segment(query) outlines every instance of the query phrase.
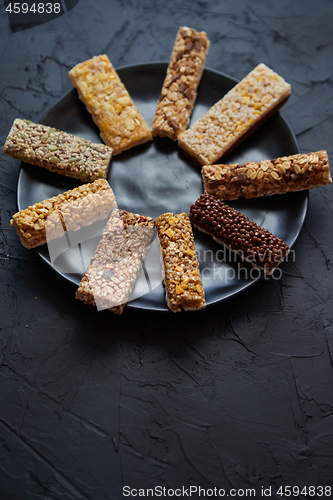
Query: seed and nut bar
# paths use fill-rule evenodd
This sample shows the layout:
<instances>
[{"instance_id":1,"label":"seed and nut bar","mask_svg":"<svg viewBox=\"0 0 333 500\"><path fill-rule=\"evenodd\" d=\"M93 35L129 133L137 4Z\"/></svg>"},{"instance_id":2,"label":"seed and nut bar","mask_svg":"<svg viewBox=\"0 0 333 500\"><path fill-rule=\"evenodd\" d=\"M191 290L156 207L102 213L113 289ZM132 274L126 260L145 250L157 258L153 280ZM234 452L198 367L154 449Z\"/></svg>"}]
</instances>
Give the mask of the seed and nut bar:
<instances>
[{"instance_id":1,"label":"seed and nut bar","mask_svg":"<svg viewBox=\"0 0 333 500\"><path fill-rule=\"evenodd\" d=\"M88 226L94 222L106 218L116 205L114 194L107 181L103 179L98 179L92 183L88 183L43 201L37 203L15 214L10 221L11 226L15 228L20 238L22 245L29 249L45 244L48 240L60 237L64 234L64 231L77 230L84 226ZM58 223L60 218L61 224Z\"/></svg>"},{"instance_id":2,"label":"seed and nut bar","mask_svg":"<svg viewBox=\"0 0 333 500\"><path fill-rule=\"evenodd\" d=\"M252 133L270 116L278 110L286 101L290 94L290 85L281 77L262 63L256 67L240 82L234 87L221 99L202 117L178 137L178 146L195 161L202 165L215 163L218 159L227 154Z\"/></svg>"},{"instance_id":3,"label":"seed and nut bar","mask_svg":"<svg viewBox=\"0 0 333 500\"><path fill-rule=\"evenodd\" d=\"M173 49L171 55L166 75L152 125L152 136L168 137L173 140L177 140L178 135L187 128L193 108L197 94L197 88L199 84L205 64L206 59L209 46L209 41L205 32L199 32L194 29L186 27L180 27L178 31Z\"/></svg>"},{"instance_id":4,"label":"seed and nut bar","mask_svg":"<svg viewBox=\"0 0 333 500\"><path fill-rule=\"evenodd\" d=\"M87 304L96 305L98 309L108 309L117 314L121 314L128 300L142 266L154 234L155 222L152 218L117 209L112 212L93 257L81 281L76 293L76 298Z\"/></svg>"},{"instance_id":5,"label":"seed and nut bar","mask_svg":"<svg viewBox=\"0 0 333 500\"><path fill-rule=\"evenodd\" d=\"M297 191L324 186L332 182L328 160L327 151L318 151L313 153L288 156L269 161L251 162L240 164L218 165L207 165L202 167L202 176L205 193L211 194L223 200L233 200L240 197L251 198Z\"/></svg>"},{"instance_id":6,"label":"seed and nut bar","mask_svg":"<svg viewBox=\"0 0 333 500\"><path fill-rule=\"evenodd\" d=\"M182 308L185 310L195 310L203 308L206 305L200 272L196 254L191 224L189 219L186 213L178 214L166 213L159 216L156 222L163 260L164 278L166 293L166 301L169 308L172 312L179 312Z\"/></svg>"},{"instance_id":7,"label":"seed and nut bar","mask_svg":"<svg viewBox=\"0 0 333 500\"><path fill-rule=\"evenodd\" d=\"M263 270L266 274L271 274L274 270L283 260L289 252L289 247L279 238L266 229L262 228L235 209L227 205L213 195L203 194L191 207L189 217L194 227L212 236L215 241L226 246L230 250L238 254L244 260L251 263L253 267Z\"/></svg>"},{"instance_id":8,"label":"seed and nut bar","mask_svg":"<svg viewBox=\"0 0 333 500\"><path fill-rule=\"evenodd\" d=\"M37 124L28 120L20 119L15 119L4 146L3 152L12 158L17 158L27 163L39 166L65 176L78 179L87 182L91 182L97 179L106 177L112 155L112 148L104 144L97 144L90 141L42 124Z\"/></svg>"},{"instance_id":9,"label":"seed and nut bar","mask_svg":"<svg viewBox=\"0 0 333 500\"><path fill-rule=\"evenodd\" d=\"M120 79L113 66L106 55L100 55L76 65L69 73L70 78L79 95L100 131L100 136L105 143L113 148L113 154L116 155L135 146L146 142L152 140L152 136L148 126L134 104L128 92Z\"/></svg>"}]
</instances>

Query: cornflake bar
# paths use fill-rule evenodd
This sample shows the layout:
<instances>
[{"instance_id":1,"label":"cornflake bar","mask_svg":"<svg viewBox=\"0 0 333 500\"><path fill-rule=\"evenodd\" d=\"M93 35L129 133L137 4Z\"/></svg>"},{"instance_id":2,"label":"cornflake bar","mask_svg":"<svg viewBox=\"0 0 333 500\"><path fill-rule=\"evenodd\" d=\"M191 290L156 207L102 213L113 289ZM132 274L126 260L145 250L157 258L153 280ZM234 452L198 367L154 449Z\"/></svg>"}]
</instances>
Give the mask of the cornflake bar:
<instances>
[{"instance_id":1,"label":"cornflake bar","mask_svg":"<svg viewBox=\"0 0 333 500\"><path fill-rule=\"evenodd\" d=\"M20 238L22 245L29 249L45 244L49 240L63 236L64 232L70 230L74 231L89 225L98 220L102 220L108 216L112 209L116 208L116 203L114 195L107 181L103 179L99 179L92 183L85 184L64 193L43 201L36 203L32 206L15 214L10 221L11 226L15 228Z\"/></svg>"},{"instance_id":2,"label":"cornflake bar","mask_svg":"<svg viewBox=\"0 0 333 500\"><path fill-rule=\"evenodd\" d=\"M179 312L182 308L185 310L195 310L203 308L206 305L199 267L196 254L192 230L189 218L185 213L173 215L173 213L166 213L159 216L156 221L159 239L161 247L163 262L167 305L172 312Z\"/></svg>"},{"instance_id":3,"label":"cornflake bar","mask_svg":"<svg viewBox=\"0 0 333 500\"><path fill-rule=\"evenodd\" d=\"M292 155L269 161L262 161L257 163L251 162L241 164L219 165L209 165L202 168L203 183L205 192L224 200L233 200L240 197L251 198L297 191L323 186L332 182L326 150L313 153Z\"/></svg>"},{"instance_id":4,"label":"cornflake bar","mask_svg":"<svg viewBox=\"0 0 333 500\"><path fill-rule=\"evenodd\" d=\"M6 141L3 150L4 153L11 157L20 159L24 162L42 167L56 173L81 180L87 182L91 182L97 179L106 177L112 155L112 148L103 144L95 144L90 141L42 124L36 124L28 120L16 119L13 124Z\"/></svg>"},{"instance_id":5,"label":"cornflake bar","mask_svg":"<svg viewBox=\"0 0 333 500\"><path fill-rule=\"evenodd\" d=\"M203 232L210 234L215 241L226 246L230 250L237 253L244 260L251 263L253 267L263 270L266 274L271 274L274 270L283 260L289 251L289 248L283 241L266 229L262 228L235 209L230 207L212 195L204 194L191 206L190 213L190 219L194 227Z\"/></svg>"},{"instance_id":6,"label":"cornflake bar","mask_svg":"<svg viewBox=\"0 0 333 500\"><path fill-rule=\"evenodd\" d=\"M109 309L118 315L122 313L134 286L154 234L155 221L151 218L116 209L112 213L93 257L81 281L76 293L76 298L87 304L95 305L100 309Z\"/></svg>"},{"instance_id":7,"label":"cornflake bar","mask_svg":"<svg viewBox=\"0 0 333 500\"><path fill-rule=\"evenodd\" d=\"M173 140L177 140L178 135L187 128L197 94L197 90L203 71L209 46L209 41L205 32L199 32L194 29L186 27L181 27L178 31L164 82L152 125L152 136L168 137Z\"/></svg>"},{"instance_id":8,"label":"cornflake bar","mask_svg":"<svg viewBox=\"0 0 333 500\"><path fill-rule=\"evenodd\" d=\"M270 116L282 106L290 95L290 85L281 77L265 65L261 63L210 109L205 115L179 136L178 145L194 160L202 165L215 163L218 159L227 154L252 133Z\"/></svg>"},{"instance_id":9,"label":"cornflake bar","mask_svg":"<svg viewBox=\"0 0 333 500\"><path fill-rule=\"evenodd\" d=\"M77 90L79 97L83 102L100 130L100 136L104 142L113 148L113 154L116 155L123 151L153 139L151 133L146 123L138 111L124 85L121 81L113 66L106 55L101 55L76 65L69 73L70 79Z\"/></svg>"}]
</instances>

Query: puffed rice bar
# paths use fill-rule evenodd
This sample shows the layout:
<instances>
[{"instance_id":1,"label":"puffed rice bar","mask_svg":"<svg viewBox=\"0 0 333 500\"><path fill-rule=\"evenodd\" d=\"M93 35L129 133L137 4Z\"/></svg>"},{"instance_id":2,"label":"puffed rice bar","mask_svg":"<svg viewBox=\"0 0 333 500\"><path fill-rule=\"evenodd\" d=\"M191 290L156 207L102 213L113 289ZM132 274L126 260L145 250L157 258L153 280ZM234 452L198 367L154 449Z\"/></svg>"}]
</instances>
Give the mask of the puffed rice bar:
<instances>
[{"instance_id":1,"label":"puffed rice bar","mask_svg":"<svg viewBox=\"0 0 333 500\"><path fill-rule=\"evenodd\" d=\"M251 162L241 164L219 165L207 165L202 168L203 183L205 192L224 200L233 200L240 197L251 198L297 191L320 187L332 183L328 158L326 151L319 151L307 154L298 154L279 158L271 161Z\"/></svg>"},{"instance_id":2,"label":"puffed rice bar","mask_svg":"<svg viewBox=\"0 0 333 500\"><path fill-rule=\"evenodd\" d=\"M235 209L230 207L214 196L207 194L202 194L198 200L190 207L190 219L194 227L205 233L211 235L215 241L226 246L227 249L236 253L244 260L251 263L253 267L263 270L267 274L271 274L274 270L284 259L289 252L289 247L279 238L266 229L259 226L253 221Z\"/></svg>"},{"instance_id":3,"label":"puffed rice bar","mask_svg":"<svg viewBox=\"0 0 333 500\"><path fill-rule=\"evenodd\" d=\"M290 85L281 77L265 65L261 63L221 99L202 117L178 137L178 146L195 161L202 165L215 163L218 159L227 154L252 133L270 116L278 110L286 101L290 94Z\"/></svg>"},{"instance_id":4,"label":"puffed rice bar","mask_svg":"<svg viewBox=\"0 0 333 500\"><path fill-rule=\"evenodd\" d=\"M194 29L186 27L180 27L178 31L173 49L171 55L166 75L152 125L152 136L168 137L173 140L177 140L178 135L187 128L196 98L197 94L197 88L199 84L205 64L206 59L209 46L209 41L205 32L199 32Z\"/></svg>"},{"instance_id":5,"label":"puffed rice bar","mask_svg":"<svg viewBox=\"0 0 333 500\"><path fill-rule=\"evenodd\" d=\"M15 119L4 146L3 152L9 156L37 166L45 168L53 172L69 177L78 179L87 182L91 182L99 178L105 178L107 174L112 154L112 148L103 144L97 144L90 141L45 125L34 123L28 120L20 119Z\"/></svg>"},{"instance_id":6,"label":"puffed rice bar","mask_svg":"<svg viewBox=\"0 0 333 500\"><path fill-rule=\"evenodd\" d=\"M76 298L87 304L95 305L99 309L108 309L117 314L121 314L129 298L148 250L154 234L155 222L152 218L117 209L112 212L93 257L81 281L76 293Z\"/></svg>"},{"instance_id":7,"label":"puffed rice bar","mask_svg":"<svg viewBox=\"0 0 333 500\"><path fill-rule=\"evenodd\" d=\"M46 200L37 203L13 215L9 225L15 228L23 246L29 249L45 244L49 240L63 236L64 232L70 230L74 231L91 224L96 221L107 218L112 209L116 208L116 201L112 190L106 180L102 179L98 179L92 183L88 183Z\"/></svg>"},{"instance_id":8,"label":"puffed rice bar","mask_svg":"<svg viewBox=\"0 0 333 500\"><path fill-rule=\"evenodd\" d=\"M133 102L129 94L110 61L106 55L100 55L76 65L69 73L70 78L79 95L100 131L100 135L103 141L108 145L113 148L113 154L116 155L135 146L146 142L152 140L152 135L146 123Z\"/></svg>"},{"instance_id":9,"label":"puffed rice bar","mask_svg":"<svg viewBox=\"0 0 333 500\"><path fill-rule=\"evenodd\" d=\"M164 280L166 292L166 301L169 308L172 312L180 312L182 307L185 310L195 310L203 308L206 304L198 262L196 254L194 240L190 221L186 213L178 214L166 213L159 216L156 222L162 254L164 275Z\"/></svg>"}]
</instances>

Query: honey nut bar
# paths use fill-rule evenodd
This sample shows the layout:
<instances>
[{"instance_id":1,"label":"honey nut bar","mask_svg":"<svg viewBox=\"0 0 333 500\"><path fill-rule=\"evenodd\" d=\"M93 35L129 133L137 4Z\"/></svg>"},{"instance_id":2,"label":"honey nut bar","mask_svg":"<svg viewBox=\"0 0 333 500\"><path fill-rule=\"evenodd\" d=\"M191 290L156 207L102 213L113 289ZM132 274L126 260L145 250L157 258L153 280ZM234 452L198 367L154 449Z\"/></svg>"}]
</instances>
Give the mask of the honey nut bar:
<instances>
[{"instance_id":1,"label":"honey nut bar","mask_svg":"<svg viewBox=\"0 0 333 500\"><path fill-rule=\"evenodd\" d=\"M199 32L186 26L179 28L171 55L169 64L152 124L152 136L168 137L173 140L177 140L178 135L187 128L196 98L197 94L197 90L203 71L210 43L205 32Z\"/></svg>"},{"instance_id":2,"label":"honey nut bar","mask_svg":"<svg viewBox=\"0 0 333 500\"><path fill-rule=\"evenodd\" d=\"M196 254L192 229L190 221L186 213L176 214L170 213L166 213L159 216L156 222L162 255L165 287L166 291L166 301L169 308L173 312L180 312L182 307L185 310L195 310L203 308L206 305L200 272Z\"/></svg>"},{"instance_id":3,"label":"honey nut bar","mask_svg":"<svg viewBox=\"0 0 333 500\"><path fill-rule=\"evenodd\" d=\"M91 182L99 178L105 178L107 174L112 154L112 148L103 144L97 144L90 141L45 125L34 123L28 120L20 119L15 119L4 146L3 152L11 157L19 159L27 163L39 166L65 176L78 179L85 182Z\"/></svg>"},{"instance_id":4,"label":"honey nut bar","mask_svg":"<svg viewBox=\"0 0 333 500\"><path fill-rule=\"evenodd\" d=\"M236 253L244 260L251 263L253 267L263 270L267 274L271 274L274 270L284 259L289 252L289 247L279 238L266 229L259 226L253 221L235 209L230 207L214 196L207 194L202 194L198 200L191 207L189 217L194 227L212 236L215 241L226 246L226 248Z\"/></svg>"},{"instance_id":5,"label":"honey nut bar","mask_svg":"<svg viewBox=\"0 0 333 500\"><path fill-rule=\"evenodd\" d=\"M13 215L9 225L15 228L23 246L29 249L45 244L49 240L63 236L64 232L70 230L74 231L91 224L96 221L107 218L112 209L116 208L116 201L113 193L107 181L103 179L98 179L92 183L88 183L43 201L37 203Z\"/></svg>"},{"instance_id":6,"label":"honey nut bar","mask_svg":"<svg viewBox=\"0 0 333 500\"><path fill-rule=\"evenodd\" d=\"M178 137L178 146L196 162L202 165L215 163L218 159L227 154L252 133L270 116L278 110L286 101L290 94L290 85L280 76L262 63L257 66L240 82L231 89L227 94L208 110L208 112Z\"/></svg>"},{"instance_id":7,"label":"honey nut bar","mask_svg":"<svg viewBox=\"0 0 333 500\"><path fill-rule=\"evenodd\" d=\"M76 65L69 73L70 78L79 95L100 131L100 135L103 141L108 145L113 148L113 154L116 155L135 146L146 142L152 140L152 135L148 126L134 104L129 94L110 61L106 55L100 55Z\"/></svg>"},{"instance_id":8,"label":"honey nut bar","mask_svg":"<svg viewBox=\"0 0 333 500\"><path fill-rule=\"evenodd\" d=\"M76 293L76 299L88 304L94 305L101 309L108 309L117 314L121 314L129 298L148 250L154 234L155 222L152 218L135 214L122 210L115 209L111 214L95 253L81 281Z\"/></svg>"},{"instance_id":9,"label":"honey nut bar","mask_svg":"<svg viewBox=\"0 0 333 500\"><path fill-rule=\"evenodd\" d=\"M240 197L251 198L297 191L324 186L332 182L328 160L327 151L319 151L312 153L291 155L268 161L250 162L241 164L219 165L211 165L203 166L202 171L203 184L205 192L224 200L233 200Z\"/></svg>"}]
</instances>

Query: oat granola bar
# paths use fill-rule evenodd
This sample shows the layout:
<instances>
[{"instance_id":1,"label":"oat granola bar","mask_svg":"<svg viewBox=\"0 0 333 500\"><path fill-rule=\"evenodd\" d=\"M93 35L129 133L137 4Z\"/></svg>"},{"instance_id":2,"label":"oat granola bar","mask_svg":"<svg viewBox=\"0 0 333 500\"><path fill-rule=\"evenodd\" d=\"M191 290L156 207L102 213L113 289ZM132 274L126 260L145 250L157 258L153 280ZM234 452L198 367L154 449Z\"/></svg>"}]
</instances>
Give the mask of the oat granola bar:
<instances>
[{"instance_id":1,"label":"oat granola bar","mask_svg":"<svg viewBox=\"0 0 333 500\"><path fill-rule=\"evenodd\" d=\"M99 309L108 309L117 314L121 314L129 298L148 250L154 234L155 222L152 218L138 215L122 210L115 209L111 214L95 253L81 281L76 293L76 298L87 304L95 305Z\"/></svg>"},{"instance_id":2,"label":"oat granola bar","mask_svg":"<svg viewBox=\"0 0 333 500\"><path fill-rule=\"evenodd\" d=\"M318 151L313 153L292 155L279 158L270 161L252 162L240 164L218 165L207 165L202 168L203 183L205 192L224 200L233 200L240 197L251 198L297 191L323 186L332 183L327 153L326 151Z\"/></svg>"},{"instance_id":3,"label":"oat granola bar","mask_svg":"<svg viewBox=\"0 0 333 500\"><path fill-rule=\"evenodd\" d=\"M89 225L98 220L107 218L112 209L116 206L115 197L107 181L103 179L99 179L91 183L84 184L71 190L35 204L15 214L10 221L11 226L15 228L20 238L22 245L29 249L45 244L49 240L63 236L64 232L70 230L74 231Z\"/></svg>"},{"instance_id":4,"label":"oat granola bar","mask_svg":"<svg viewBox=\"0 0 333 500\"><path fill-rule=\"evenodd\" d=\"M209 46L209 41L205 32L199 32L194 29L186 27L180 27L178 31L173 49L171 55L166 75L152 125L152 136L168 137L173 140L177 140L178 135L187 128L193 108L197 94L197 88L199 84L205 64L206 59Z\"/></svg>"},{"instance_id":5,"label":"oat granola bar","mask_svg":"<svg viewBox=\"0 0 333 500\"><path fill-rule=\"evenodd\" d=\"M194 240L190 221L186 213L178 214L166 213L159 216L156 222L163 260L164 278L167 305L172 312L179 312L182 308L185 310L195 310L203 308L206 305L199 267L195 249Z\"/></svg>"},{"instance_id":6,"label":"oat granola bar","mask_svg":"<svg viewBox=\"0 0 333 500\"><path fill-rule=\"evenodd\" d=\"M152 136L148 126L134 104L129 94L110 61L106 55L100 55L76 65L69 73L70 78L79 95L100 131L100 135L103 141L108 145L113 148L113 154L116 155L135 146L146 142L152 140Z\"/></svg>"},{"instance_id":7,"label":"oat granola bar","mask_svg":"<svg viewBox=\"0 0 333 500\"><path fill-rule=\"evenodd\" d=\"M261 63L221 99L202 117L178 137L178 146L195 161L202 165L215 163L218 159L227 154L252 133L270 116L278 110L286 101L290 94L290 85L281 77L265 65Z\"/></svg>"},{"instance_id":8,"label":"oat granola bar","mask_svg":"<svg viewBox=\"0 0 333 500\"><path fill-rule=\"evenodd\" d=\"M212 236L215 241L226 246L230 250L238 254L244 260L251 263L253 267L263 270L267 274L271 274L274 270L283 260L289 252L289 247L279 238L266 229L259 226L253 221L235 209L227 205L212 195L204 194L191 206L190 213L190 219L194 227Z\"/></svg>"},{"instance_id":9,"label":"oat granola bar","mask_svg":"<svg viewBox=\"0 0 333 500\"><path fill-rule=\"evenodd\" d=\"M27 163L39 166L65 176L78 179L87 182L91 182L97 179L106 177L112 155L112 148L103 144L95 144L90 141L42 124L37 124L28 120L20 119L15 119L4 146L3 152L11 157L19 159Z\"/></svg>"}]
</instances>

